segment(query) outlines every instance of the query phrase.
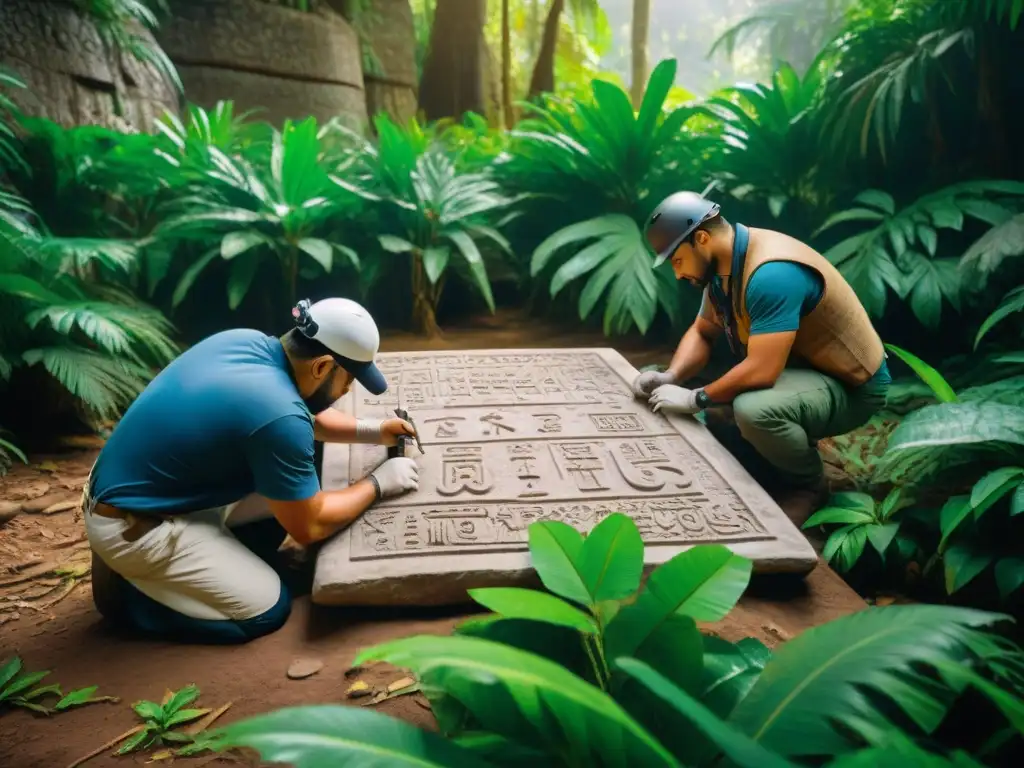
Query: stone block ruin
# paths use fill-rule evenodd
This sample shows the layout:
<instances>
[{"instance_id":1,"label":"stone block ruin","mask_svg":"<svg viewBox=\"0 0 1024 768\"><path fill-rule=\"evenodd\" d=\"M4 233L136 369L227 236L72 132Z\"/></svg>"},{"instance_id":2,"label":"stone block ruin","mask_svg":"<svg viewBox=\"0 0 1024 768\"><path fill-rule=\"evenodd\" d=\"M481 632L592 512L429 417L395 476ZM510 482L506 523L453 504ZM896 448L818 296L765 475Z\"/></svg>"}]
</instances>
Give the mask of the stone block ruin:
<instances>
[{"instance_id":1,"label":"stone block ruin","mask_svg":"<svg viewBox=\"0 0 1024 768\"><path fill-rule=\"evenodd\" d=\"M585 533L607 515L620 511L635 519L645 542L645 565L659 564L694 544L717 542L754 561L755 571L806 573L818 562L814 550L779 507L701 423L692 418L658 415L633 397L629 384L638 372L613 349L576 349L406 353L381 354L379 364L389 382L389 391L377 398L358 388L334 406L364 419L393 418L399 395L419 429L424 455L411 445L407 452L420 466L419 491L380 503L322 547L317 559L313 601L324 605L452 604L466 601L467 588L521 585L534 581L527 545L527 526L537 520L560 520ZM324 448L323 487L329 491L360 480L387 458L384 447L330 444Z\"/></svg>"}]
</instances>

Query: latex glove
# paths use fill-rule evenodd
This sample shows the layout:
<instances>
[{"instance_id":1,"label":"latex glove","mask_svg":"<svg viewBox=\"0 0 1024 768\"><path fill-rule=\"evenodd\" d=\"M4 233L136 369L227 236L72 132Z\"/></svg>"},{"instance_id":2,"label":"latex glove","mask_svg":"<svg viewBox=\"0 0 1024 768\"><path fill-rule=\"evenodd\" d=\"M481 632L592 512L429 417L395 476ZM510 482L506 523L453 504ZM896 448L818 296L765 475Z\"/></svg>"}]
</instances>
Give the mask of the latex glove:
<instances>
[{"instance_id":1,"label":"latex glove","mask_svg":"<svg viewBox=\"0 0 1024 768\"><path fill-rule=\"evenodd\" d=\"M692 415L700 411L696 399L697 390L693 390L673 385L661 385L650 395L649 402L653 411L657 413L662 412L667 413Z\"/></svg>"},{"instance_id":2,"label":"latex glove","mask_svg":"<svg viewBox=\"0 0 1024 768\"><path fill-rule=\"evenodd\" d=\"M407 492L418 490L419 485L418 481L419 473L418 467L413 459L405 457L398 457L387 460L371 473L380 488L382 500L401 495Z\"/></svg>"},{"instance_id":3,"label":"latex glove","mask_svg":"<svg viewBox=\"0 0 1024 768\"><path fill-rule=\"evenodd\" d=\"M407 437L415 439L416 435L416 429L408 422L399 418L391 418L380 423L380 444L391 447L397 445L400 437Z\"/></svg>"},{"instance_id":4,"label":"latex glove","mask_svg":"<svg viewBox=\"0 0 1024 768\"><path fill-rule=\"evenodd\" d=\"M674 384L675 380L674 376L669 372L663 372L648 371L638 375L632 385L632 390L635 396L639 398L648 398L654 390L661 386Z\"/></svg>"}]
</instances>

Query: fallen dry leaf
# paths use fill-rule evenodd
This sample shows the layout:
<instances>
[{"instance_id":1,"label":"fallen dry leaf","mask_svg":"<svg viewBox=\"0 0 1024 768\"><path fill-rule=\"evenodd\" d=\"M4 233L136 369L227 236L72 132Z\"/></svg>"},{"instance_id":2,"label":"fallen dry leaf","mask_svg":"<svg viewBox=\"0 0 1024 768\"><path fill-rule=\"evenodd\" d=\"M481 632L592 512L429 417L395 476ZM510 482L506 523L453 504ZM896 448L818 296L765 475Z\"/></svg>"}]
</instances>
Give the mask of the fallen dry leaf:
<instances>
[{"instance_id":1,"label":"fallen dry leaf","mask_svg":"<svg viewBox=\"0 0 1024 768\"><path fill-rule=\"evenodd\" d=\"M389 697L386 691L381 691L375 695L368 701L363 703L362 706L374 706L384 701Z\"/></svg>"},{"instance_id":2,"label":"fallen dry leaf","mask_svg":"<svg viewBox=\"0 0 1024 768\"><path fill-rule=\"evenodd\" d=\"M293 660L286 673L288 678L293 680L304 679L312 676L319 672L324 667L324 663L320 659L297 659Z\"/></svg>"},{"instance_id":3,"label":"fallen dry leaf","mask_svg":"<svg viewBox=\"0 0 1024 768\"><path fill-rule=\"evenodd\" d=\"M346 691L346 696L350 698L361 698L369 695L373 693L373 689L365 682L360 680L352 684Z\"/></svg>"},{"instance_id":4,"label":"fallen dry leaf","mask_svg":"<svg viewBox=\"0 0 1024 768\"><path fill-rule=\"evenodd\" d=\"M79 501L69 500L54 504L42 510L42 514L47 515L51 515L75 509L79 506Z\"/></svg>"},{"instance_id":5,"label":"fallen dry leaf","mask_svg":"<svg viewBox=\"0 0 1024 768\"><path fill-rule=\"evenodd\" d=\"M233 702L229 702L210 712L199 720L188 725L182 732L192 736L194 736L208 728L228 710L233 704Z\"/></svg>"},{"instance_id":6,"label":"fallen dry leaf","mask_svg":"<svg viewBox=\"0 0 1024 768\"><path fill-rule=\"evenodd\" d=\"M389 684L386 689L389 694L408 687L415 684L416 681L410 677L404 677Z\"/></svg>"},{"instance_id":7,"label":"fallen dry leaf","mask_svg":"<svg viewBox=\"0 0 1024 768\"><path fill-rule=\"evenodd\" d=\"M47 460L48 461L44 461L37 465L37 469L46 472L54 472L58 471L59 467L55 462Z\"/></svg>"}]
</instances>

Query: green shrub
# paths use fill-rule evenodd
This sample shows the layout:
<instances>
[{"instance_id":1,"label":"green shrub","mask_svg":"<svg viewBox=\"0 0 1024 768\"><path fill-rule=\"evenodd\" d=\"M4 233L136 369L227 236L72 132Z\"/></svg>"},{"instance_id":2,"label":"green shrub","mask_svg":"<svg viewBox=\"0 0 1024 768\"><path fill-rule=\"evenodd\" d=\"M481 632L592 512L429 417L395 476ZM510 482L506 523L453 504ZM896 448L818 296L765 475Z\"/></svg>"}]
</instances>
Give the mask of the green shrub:
<instances>
[{"instance_id":1,"label":"green shrub","mask_svg":"<svg viewBox=\"0 0 1024 768\"><path fill-rule=\"evenodd\" d=\"M990 757L1006 756L1020 744L1024 655L1015 645L984 630L1005 617L971 610L918 606L868 609L809 630L772 652L753 639L734 644L699 632L695 622L721 620L736 603L750 578L750 562L717 545L698 546L655 568L642 588L643 544L633 521L615 513L602 521L586 538L564 523L540 522L529 527L531 559L548 592L514 588L475 589L469 594L496 615L462 625L453 637L419 636L396 640L363 651L354 662L386 661L413 671L436 716L441 735L427 733L379 714L337 706L291 708L235 723L221 732L221 746L252 746L268 761L288 760L300 768L374 756L390 765L488 765L701 766L725 763L752 768L795 766L807 760L839 766L866 764L882 750L897 748L922 765L941 765L943 753L973 765L958 743L943 743L940 726L969 687L978 690L997 714L974 736L999 735Z\"/></svg>"},{"instance_id":2,"label":"green shrub","mask_svg":"<svg viewBox=\"0 0 1024 768\"><path fill-rule=\"evenodd\" d=\"M692 107L680 107L663 115L663 107L675 79L676 61L662 61L651 74L639 113L635 115L626 91L600 79L592 81L593 97L565 105L549 100L546 108L533 107L539 117L523 122L512 135L511 158L501 173L513 189L531 196L525 227L550 234L532 253L531 274L547 286L552 300L567 288L580 286L577 302L579 317L584 320L602 306L605 334L622 334L635 327L645 334L660 309L677 325L682 321L677 284L669 264L654 271L652 256L642 234L643 223L654 208L667 194L696 185L701 140L683 131L684 124L695 113ZM571 223L551 232L567 219Z\"/></svg>"}]
</instances>

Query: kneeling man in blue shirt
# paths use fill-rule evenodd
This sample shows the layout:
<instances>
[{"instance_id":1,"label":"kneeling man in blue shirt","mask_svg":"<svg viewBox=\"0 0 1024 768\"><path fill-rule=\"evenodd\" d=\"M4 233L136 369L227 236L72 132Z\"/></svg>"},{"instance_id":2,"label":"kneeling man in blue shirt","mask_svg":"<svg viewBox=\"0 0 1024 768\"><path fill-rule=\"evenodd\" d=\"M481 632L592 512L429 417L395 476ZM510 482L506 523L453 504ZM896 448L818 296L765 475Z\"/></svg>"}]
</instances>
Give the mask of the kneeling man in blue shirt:
<instances>
[{"instance_id":1,"label":"kneeling man in blue shirt","mask_svg":"<svg viewBox=\"0 0 1024 768\"><path fill-rule=\"evenodd\" d=\"M192 347L161 372L129 408L100 453L84 493L85 526L94 557L94 597L101 612L110 619L156 636L195 642L243 642L279 629L290 614L290 595L270 562L288 534L301 546L321 541L350 524L376 501L418 488L418 468L411 458L390 458L363 480L341 490L322 491L314 465L314 441L395 445L400 437L416 435L412 426L402 419L366 422L329 408L357 381L372 394L383 394L388 384L373 362L379 347L379 331L365 308L346 299L328 299L311 305L304 300L292 311L297 326L280 338L245 329L220 332Z\"/></svg>"}]
</instances>

